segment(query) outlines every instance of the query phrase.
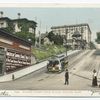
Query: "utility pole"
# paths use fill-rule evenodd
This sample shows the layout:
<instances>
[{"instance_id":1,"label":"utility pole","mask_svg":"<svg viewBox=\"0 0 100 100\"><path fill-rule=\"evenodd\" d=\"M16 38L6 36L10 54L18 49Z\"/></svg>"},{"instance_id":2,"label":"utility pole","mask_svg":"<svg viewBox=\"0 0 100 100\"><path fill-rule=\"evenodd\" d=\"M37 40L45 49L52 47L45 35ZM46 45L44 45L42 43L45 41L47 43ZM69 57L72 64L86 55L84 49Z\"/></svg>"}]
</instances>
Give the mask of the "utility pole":
<instances>
[{"instance_id":1,"label":"utility pole","mask_svg":"<svg viewBox=\"0 0 100 100\"><path fill-rule=\"evenodd\" d=\"M68 35L67 37L68 33L68 29L65 30L66 36L65 40L66 39L65 45L66 51L66 59L67 63L66 61L67 66L66 69L68 66L68 62L69 64L68 57L67 51L68 49Z\"/></svg>"},{"instance_id":2,"label":"utility pole","mask_svg":"<svg viewBox=\"0 0 100 100\"><path fill-rule=\"evenodd\" d=\"M39 48L41 48L41 22L40 20L40 24L39 35Z\"/></svg>"},{"instance_id":3,"label":"utility pole","mask_svg":"<svg viewBox=\"0 0 100 100\"><path fill-rule=\"evenodd\" d=\"M37 31L38 30L34 29L35 39L35 44L34 42L36 48L37 45L37 36L36 35ZM37 17L34 17L35 22L37 22Z\"/></svg>"},{"instance_id":4,"label":"utility pole","mask_svg":"<svg viewBox=\"0 0 100 100\"><path fill-rule=\"evenodd\" d=\"M41 32L39 30L39 48L41 48Z\"/></svg>"},{"instance_id":5,"label":"utility pole","mask_svg":"<svg viewBox=\"0 0 100 100\"><path fill-rule=\"evenodd\" d=\"M68 48L67 41L68 43L67 37L68 39L67 35L68 33L68 29L65 30L66 34L66 45L65 43L66 51L66 58L67 56L67 48L68 50L67 46Z\"/></svg>"}]
</instances>

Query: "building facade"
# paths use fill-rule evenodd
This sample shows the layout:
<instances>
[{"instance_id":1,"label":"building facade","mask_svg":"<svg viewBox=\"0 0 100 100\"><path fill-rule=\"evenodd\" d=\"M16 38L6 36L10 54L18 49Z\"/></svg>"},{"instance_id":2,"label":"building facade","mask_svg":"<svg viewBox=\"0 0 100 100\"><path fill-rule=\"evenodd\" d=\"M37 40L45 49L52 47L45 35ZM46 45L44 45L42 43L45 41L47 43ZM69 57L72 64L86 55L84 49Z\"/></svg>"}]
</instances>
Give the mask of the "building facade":
<instances>
[{"instance_id":1,"label":"building facade","mask_svg":"<svg viewBox=\"0 0 100 100\"><path fill-rule=\"evenodd\" d=\"M28 32L35 34L36 32L36 27L37 23L34 21L29 20L25 18L20 18L22 19L16 19L12 20L12 21L14 25L14 31L16 32L20 32L24 30L26 30ZM24 28L24 29L23 30L23 28Z\"/></svg>"},{"instance_id":2,"label":"building facade","mask_svg":"<svg viewBox=\"0 0 100 100\"><path fill-rule=\"evenodd\" d=\"M8 23L10 22L7 22L11 20L8 18L2 18L2 21L0 17L0 28L4 28L8 27Z\"/></svg>"},{"instance_id":3,"label":"building facade","mask_svg":"<svg viewBox=\"0 0 100 100\"><path fill-rule=\"evenodd\" d=\"M17 19L13 19L13 20L7 17L1 17L0 20L0 28L10 28L10 31L15 32L13 33L20 32L25 29L28 30L26 31L34 34L36 33L36 31L37 23L34 21L29 20L25 18Z\"/></svg>"},{"instance_id":4,"label":"building facade","mask_svg":"<svg viewBox=\"0 0 100 100\"><path fill-rule=\"evenodd\" d=\"M77 24L75 25L69 25L59 26L55 26L51 27L52 30L55 35L61 35L65 37L66 35L67 41L70 45L73 45L73 37L72 37L75 32L78 31L81 35L81 40L82 40L86 41L87 45L88 48L88 45L91 41L91 33L92 35L90 28L88 24Z\"/></svg>"},{"instance_id":5,"label":"building facade","mask_svg":"<svg viewBox=\"0 0 100 100\"><path fill-rule=\"evenodd\" d=\"M9 33L4 31L5 30L0 29L0 66L1 64L0 69L0 75L4 75L2 74L7 73L18 70L19 69L30 66L32 62L31 60L32 56L31 49L31 43L15 36Z\"/></svg>"}]
</instances>

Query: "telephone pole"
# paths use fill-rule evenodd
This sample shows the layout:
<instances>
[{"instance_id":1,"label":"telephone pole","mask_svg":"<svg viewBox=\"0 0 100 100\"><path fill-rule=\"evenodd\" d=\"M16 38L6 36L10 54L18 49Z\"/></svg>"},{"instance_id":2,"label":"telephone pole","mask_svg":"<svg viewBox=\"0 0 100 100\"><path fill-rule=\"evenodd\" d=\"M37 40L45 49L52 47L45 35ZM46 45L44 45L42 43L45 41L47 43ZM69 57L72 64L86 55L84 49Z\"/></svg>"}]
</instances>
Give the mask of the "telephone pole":
<instances>
[{"instance_id":1,"label":"telephone pole","mask_svg":"<svg viewBox=\"0 0 100 100\"><path fill-rule=\"evenodd\" d=\"M66 34L66 45L65 43L66 51L66 58L67 56L67 51L68 47L67 42L68 42L67 37L68 39L67 35L68 33L68 29L65 30Z\"/></svg>"},{"instance_id":2,"label":"telephone pole","mask_svg":"<svg viewBox=\"0 0 100 100\"><path fill-rule=\"evenodd\" d=\"M41 48L41 22L40 20L40 24L39 33L39 48Z\"/></svg>"}]
</instances>

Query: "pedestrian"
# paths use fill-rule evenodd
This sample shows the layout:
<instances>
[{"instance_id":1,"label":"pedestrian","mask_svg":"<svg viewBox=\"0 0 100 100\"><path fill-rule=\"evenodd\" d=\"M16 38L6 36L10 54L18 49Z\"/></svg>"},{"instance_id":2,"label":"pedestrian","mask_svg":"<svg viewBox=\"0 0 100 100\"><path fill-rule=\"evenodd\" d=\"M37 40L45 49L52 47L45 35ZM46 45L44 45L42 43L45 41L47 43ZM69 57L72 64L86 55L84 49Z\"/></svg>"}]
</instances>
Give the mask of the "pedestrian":
<instances>
[{"instance_id":1,"label":"pedestrian","mask_svg":"<svg viewBox=\"0 0 100 100\"><path fill-rule=\"evenodd\" d=\"M93 71L93 77L92 82L92 86L97 86L97 73L95 69Z\"/></svg>"},{"instance_id":2,"label":"pedestrian","mask_svg":"<svg viewBox=\"0 0 100 100\"><path fill-rule=\"evenodd\" d=\"M66 69L65 76L65 86L67 82L67 86L69 83L69 74L68 69Z\"/></svg>"}]
</instances>

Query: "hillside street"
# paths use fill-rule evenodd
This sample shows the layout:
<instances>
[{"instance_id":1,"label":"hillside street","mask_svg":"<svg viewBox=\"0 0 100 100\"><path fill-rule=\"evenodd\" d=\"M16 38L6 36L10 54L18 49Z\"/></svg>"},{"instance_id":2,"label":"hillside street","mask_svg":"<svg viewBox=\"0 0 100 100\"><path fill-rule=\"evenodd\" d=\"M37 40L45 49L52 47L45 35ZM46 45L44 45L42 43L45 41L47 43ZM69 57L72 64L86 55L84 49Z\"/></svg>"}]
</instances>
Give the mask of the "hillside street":
<instances>
[{"instance_id":1,"label":"hillside street","mask_svg":"<svg viewBox=\"0 0 100 100\"><path fill-rule=\"evenodd\" d=\"M100 58L99 53L100 51L98 50L87 50L83 52L75 57L70 60L72 61L69 61L69 73L70 71L69 85L64 85L64 73L66 72L58 73L60 74L56 73L47 73L45 68L44 68L37 72L32 73L21 78L14 81L2 83L0 83L0 89L7 90L20 90L18 89L23 90L89 90L93 89L94 91L94 89L99 90L99 87L92 87L92 76L93 72L92 74L93 69L96 69L98 72L98 84L100 81L100 74L99 70L100 64L99 60Z\"/></svg>"}]
</instances>

